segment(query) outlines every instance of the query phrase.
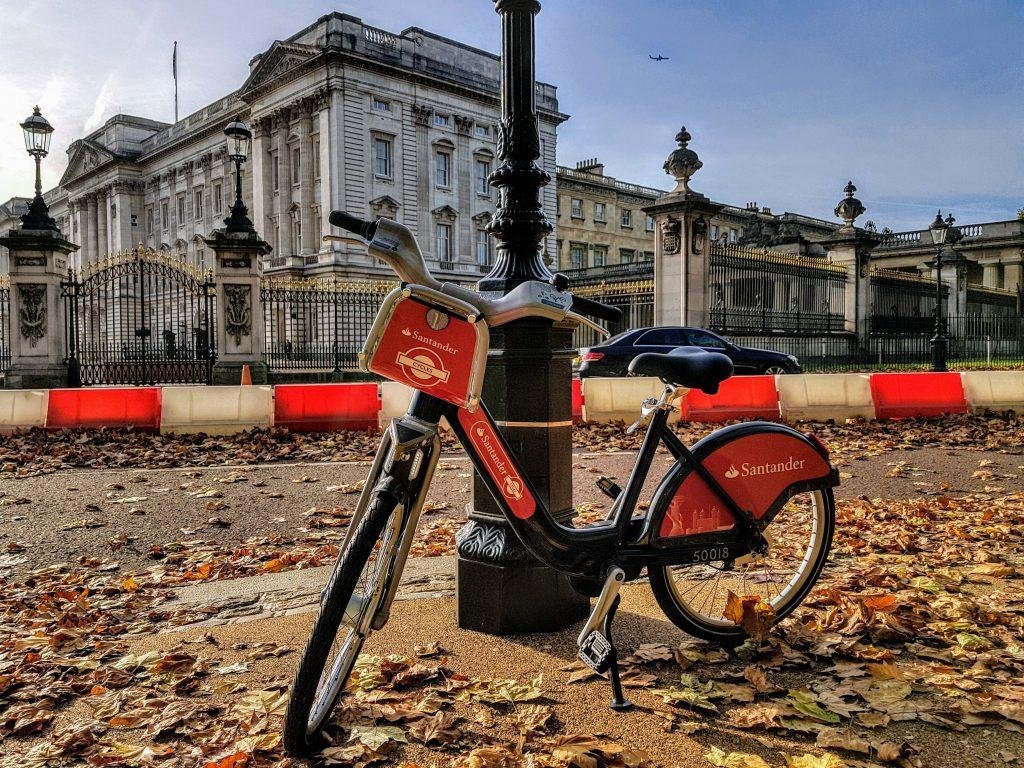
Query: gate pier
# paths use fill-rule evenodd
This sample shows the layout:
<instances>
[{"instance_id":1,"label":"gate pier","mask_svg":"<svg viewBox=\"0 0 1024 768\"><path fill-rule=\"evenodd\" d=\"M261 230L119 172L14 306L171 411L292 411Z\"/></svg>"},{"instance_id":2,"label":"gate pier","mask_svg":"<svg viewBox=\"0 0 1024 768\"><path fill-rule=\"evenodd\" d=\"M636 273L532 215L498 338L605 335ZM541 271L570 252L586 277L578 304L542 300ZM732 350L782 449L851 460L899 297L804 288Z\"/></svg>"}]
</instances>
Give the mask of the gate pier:
<instances>
[{"instance_id":1,"label":"gate pier","mask_svg":"<svg viewBox=\"0 0 1024 768\"><path fill-rule=\"evenodd\" d=\"M260 237L254 229L234 231L230 227L216 231L206 242L215 252L214 276L216 296L215 342L218 353L212 376L212 384L239 384L243 365L249 365L254 384L267 383L267 366L263 358L266 333L261 293L262 258L272 251L272 247Z\"/></svg>"},{"instance_id":2,"label":"gate pier","mask_svg":"<svg viewBox=\"0 0 1024 768\"><path fill-rule=\"evenodd\" d=\"M69 255L80 247L69 241L55 227L51 229L16 229L0 239L0 244L10 250L10 271L11 365L4 382L6 388L47 388L73 386L65 360L65 354L68 325L61 296L61 284L69 269Z\"/></svg>"}]
</instances>

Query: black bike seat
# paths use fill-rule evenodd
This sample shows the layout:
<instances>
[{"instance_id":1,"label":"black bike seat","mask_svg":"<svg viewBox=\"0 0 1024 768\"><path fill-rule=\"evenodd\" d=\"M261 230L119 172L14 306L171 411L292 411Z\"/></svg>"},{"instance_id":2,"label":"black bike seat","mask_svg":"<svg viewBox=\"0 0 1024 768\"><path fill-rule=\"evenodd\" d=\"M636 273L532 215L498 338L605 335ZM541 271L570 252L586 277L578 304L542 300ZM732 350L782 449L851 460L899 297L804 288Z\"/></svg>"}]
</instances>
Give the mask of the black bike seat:
<instances>
[{"instance_id":1,"label":"black bike seat","mask_svg":"<svg viewBox=\"0 0 1024 768\"><path fill-rule=\"evenodd\" d=\"M710 352L688 347L679 347L666 354L658 353L643 353L632 360L628 369L631 374L654 376L677 386L699 389L708 394L716 394L722 381L729 378L733 373L733 363L726 355L716 352Z\"/></svg>"}]
</instances>

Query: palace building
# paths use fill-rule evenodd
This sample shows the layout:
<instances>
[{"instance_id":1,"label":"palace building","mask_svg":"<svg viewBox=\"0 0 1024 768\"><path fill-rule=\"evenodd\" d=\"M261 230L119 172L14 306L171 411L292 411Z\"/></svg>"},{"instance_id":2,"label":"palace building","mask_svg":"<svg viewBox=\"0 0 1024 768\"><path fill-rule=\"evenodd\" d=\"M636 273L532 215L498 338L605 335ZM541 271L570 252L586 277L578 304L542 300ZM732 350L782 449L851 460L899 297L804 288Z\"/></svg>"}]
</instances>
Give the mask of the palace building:
<instances>
[{"instance_id":1,"label":"palace building","mask_svg":"<svg viewBox=\"0 0 1024 768\"><path fill-rule=\"evenodd\" d=\"M404 223L416 233L430 268L450 279L474 281L489 270L494 246L485 229L497 205L497 192L486 183L496 161L500 71L500 57L415 27L396 34L369 26L351 15L331 13L251 59L249 76L238 89L172 124L121 113L69 146L67 168L58 186L44 195L64 235L82 247L74 257L79 268L105 255L142 244L184 257L198 266L210 266L212 256L203 240L221 225L234 198L234 167L227 157L223 127L237 117L249 124L254 136L251 157L243 167L243 196L256 229L275 249L265 262L266 271L307 277L340 272L347 277L390 277L390 272L355 245L322 242L331 209L343 209L363 217L385 215ZM559 111L555 86L537 83L536 96L544 167L554 178L557 128L568 116ZM16 198L0 206L0 231L16 228L27 200ZM554 184L543 193L547 217L555 219ZM546 243L549 259L555 259L555 236ZM6 255L0 252L0 270L5 268Z\"/></svg>"}]
</instances>

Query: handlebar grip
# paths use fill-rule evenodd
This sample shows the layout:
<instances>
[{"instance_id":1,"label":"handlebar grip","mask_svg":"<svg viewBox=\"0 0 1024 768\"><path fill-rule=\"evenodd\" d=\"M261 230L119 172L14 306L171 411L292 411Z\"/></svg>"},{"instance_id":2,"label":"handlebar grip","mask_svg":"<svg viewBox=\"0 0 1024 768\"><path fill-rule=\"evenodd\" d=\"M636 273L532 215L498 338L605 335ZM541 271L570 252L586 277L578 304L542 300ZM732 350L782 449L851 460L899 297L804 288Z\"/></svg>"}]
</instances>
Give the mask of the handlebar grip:
<instances>
[{"instance_id":1,"label":"handlebar grip","mask_svg":"<svg viewBox=\"0 0 1024 768\"><path fill-rule=\"evenodd\" d=\"M353 233L357 234L367 240L372 240L376 229L376 222L372 222L363 220L344 211L332 211L329 216L329 221L332 225Z\"/></svg>"},{"instance_id":2,"label":"handlebar grip","mask_svg":"<svg viewBox=\"0 0 1024 768\"><path fill-rule=\"evenodd\" d=\"M572 305L572 311L599 319L614 323L620 321L622 317L622 311L618 308L603 304L589 299L574 295Z\"/></svg>"}]
</instances>

